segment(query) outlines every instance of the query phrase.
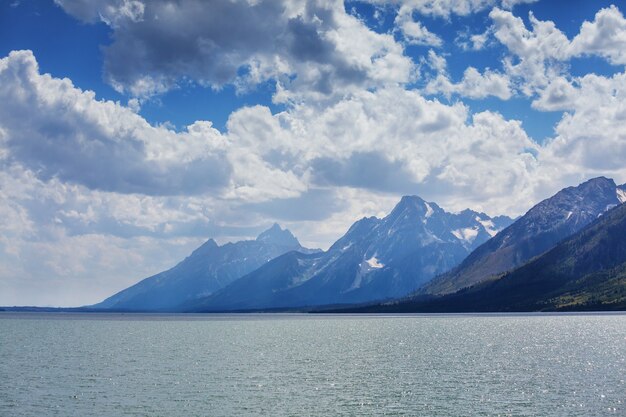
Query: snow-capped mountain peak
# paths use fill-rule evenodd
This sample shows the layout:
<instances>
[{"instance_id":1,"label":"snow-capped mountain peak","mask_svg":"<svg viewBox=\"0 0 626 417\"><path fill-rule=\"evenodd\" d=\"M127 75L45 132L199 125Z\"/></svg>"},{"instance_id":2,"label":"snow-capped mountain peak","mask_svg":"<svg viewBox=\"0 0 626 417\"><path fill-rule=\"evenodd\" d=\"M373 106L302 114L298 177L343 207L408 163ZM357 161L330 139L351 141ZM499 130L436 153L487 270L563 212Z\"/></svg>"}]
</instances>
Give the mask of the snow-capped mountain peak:
<instances>
[{"instance_id":1,"label":"snow-capped mountain peak","mask_svg":"<svg viewBox=\"0 0 626 417\"><path fill-rule=\"evenodd\" d=\"M417 196L404 196L391 212L386 218L397 219L409 217L418 216L421 218L426 219L432 216L435 211L440 208L434 203L429 203Z\"/></svg>"},{"instance_id":2,"label":"snow-capped mountain peak","mask_svg":"<svg viewBox=\"0 0 626 417\"><path fill-rule=\"evenodd\" d=\"M621 187L617 187L613 179L599 177L591 179L576 186L564 188L551 197L540 202L533 207L523 216L475 250L456 268L428 283L422 291L437 294L452 292L475 284L498 274L516 267L551 248L558 242L581 229L620 203ZM481 225L488 225L482 218Z\"/></svg>"},{"instance_id":3,"label":"snow-capped mountain peak","mask_svg":"<svg viewBox=\"0 0 626 417\"><path fill-rule=\"evenodd\" d=\"M475 247L491 237L488 231L499 230L508 224L503 217L497 220L482 213L466 210L460 213L449 213L433 202L428 202L417 196L404 196L385 218L367 217L356 221L343 236L335 242L327 252L308 256L293 252L280 257L221 291L205 303L203 308L227 308L236 304L239 308L276 307L302 305L313 305L369 301L405 295L440 273L456 265Z\"/></svg>"}]
</instances>

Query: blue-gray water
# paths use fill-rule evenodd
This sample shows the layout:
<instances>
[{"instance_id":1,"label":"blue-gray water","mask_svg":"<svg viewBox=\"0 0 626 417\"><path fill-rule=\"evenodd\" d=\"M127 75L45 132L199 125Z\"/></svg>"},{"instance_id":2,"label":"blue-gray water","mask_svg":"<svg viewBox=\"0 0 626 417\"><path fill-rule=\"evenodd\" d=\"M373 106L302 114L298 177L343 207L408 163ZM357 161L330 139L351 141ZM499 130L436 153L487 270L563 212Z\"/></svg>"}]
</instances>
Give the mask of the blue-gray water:
<instances>
[{"instance_id":1,"label":"blue-gray water","mask_svg":"<svg viewBox=\"0 0 626 417\"><path fill-rule=\"evenodd\" d=\"M228 416L251 415L283 416L386 415L459 416L626 416L626 315L434 316L390 317L284 316L171 316L16 314L0 313L0 416Z\"/></svg>"}]
</instances>

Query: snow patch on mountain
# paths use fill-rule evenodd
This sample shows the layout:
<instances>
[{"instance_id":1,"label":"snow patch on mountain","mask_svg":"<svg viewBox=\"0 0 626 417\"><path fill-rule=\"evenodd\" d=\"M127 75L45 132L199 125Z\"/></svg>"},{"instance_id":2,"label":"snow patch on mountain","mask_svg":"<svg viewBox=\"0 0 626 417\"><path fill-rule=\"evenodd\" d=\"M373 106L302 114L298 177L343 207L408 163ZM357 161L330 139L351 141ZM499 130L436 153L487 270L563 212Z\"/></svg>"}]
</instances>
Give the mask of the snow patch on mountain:
<instances>
[{"instance_id":1,"label":"snow patch on mountain","mask_svg":"<svg viewBox=\"0 0 626 417\"><path fill-rule=\"evenodd\" d=\"M431 217L434 212L433 208L431 207L429 203L426 202L424 203L426 208L425 218L427 218Z\"/></svg>"},{"instance_id":2,"label":"snow patch on mountain","mask_svg":"<svg viewBox=\"0 0 626 417\"><path fill-rule=\"evenodd\" d=\"M203 308L206 312L211 309L248 308L270 308L358 303L405 296L437 275L455 266L474 249L489 239L491 234L485 230L498 231L508 226L512 220L503 216L496 218L467 209L459 213L449 213L433 202L428 202L417 196L404 196L385 218L365 217L359 220L325 252L312 256L301 256L295 253L288 254L274 260L208 298Z\"/></svg>"},{"instance_id":3,"label":"snow patch on mountain","mask_svg":"<svg viewBox=\"0 0 626 417\"><path fill-rule=\"evenodd\" d=\"M485 230L491 237L495 236L498 232L497 228L495 226L492 220L484 220L477 216L476 221L482 225Z\"/></svg>"},{"instance_id":4,"label":"snow patch on mountain","mask_svg":"<svg viewBox=\"0 0 626 417\"><path fill-rule=\"evenodd\" d=\"M478 234L478 229L476 228L465 228L461 229L457 229L452 231L452 233L457 239L471 243L474 241Z\"/></svg>"},{"instance_id":5,"label":"snow patch on mountain","mask_svg":"<svg viewBox=\"0 0 626 417\"><path fill-rule=\"evenodd\" d=\"M622 203L626 202L626 190L619 187L616 190L616 194L619 201Z\"/></svg>"},{"instance_id":6,"label":"snow patch on mountain","mask_svg":"<svg viewBox=\"0 0 626 417\"><path fill-rule=\"evenodd\" d=\"M369 259L365 261L371 268L379 269L384 267L384 264L380 263L376 257L377 256L374 256Z\"/></svg>"}]
</instances>

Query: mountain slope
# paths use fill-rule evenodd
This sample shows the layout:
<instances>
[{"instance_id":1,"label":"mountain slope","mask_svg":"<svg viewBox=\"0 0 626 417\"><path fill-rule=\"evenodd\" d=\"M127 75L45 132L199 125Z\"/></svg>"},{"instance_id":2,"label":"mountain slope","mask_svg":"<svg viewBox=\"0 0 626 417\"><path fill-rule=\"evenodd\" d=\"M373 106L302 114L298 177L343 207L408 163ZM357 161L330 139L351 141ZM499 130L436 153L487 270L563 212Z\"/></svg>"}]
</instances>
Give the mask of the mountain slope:
<instances>
[{"instance_id":1,"label":"mountain slope","mask_svg":"<svg viewBox=\"0 0 626 417\"><path fill-rule=\"evenodd\" d=\"M373 217L360 219L326 252L308 256L295 253L289 253L278 258L205 299L195 301L182 308L192 311L204 311L278 308L359 302L396 297L408 294L437 274L445 271L457 264L471 251L510 223L511 219L505 217L491 218L483 213L478 213L468 210L455 214L446 212L434 203L429 203L416 196L403 198L388 216L382 219Z\"/></svg>"},{"instance_id":2,"label":"mountain slope","mask_svg":"<svg viewBox=\"0 0 626 417\"><path fill-rule=\"evenodd\" d=\"M280 255L295 250L307 251L289 231L282 229L275 223L271 228L262 233L254 240L235 242L220 246L212 239L208 240L188 257L171 269L147 278L93 306L94 308L124 310L150 311L175 309L175 307L193 299L211 294Z\"/></svg>"},{"instance_id":3,"label":"mountain slope","mask_svg":"<svg viewBox=\"0 0 626 417\"><path fill-rule=\"evenodd\" d=\"M521 265L530 259L547 251L560 241L585 227L608 209L619 204L621 199L626 200L626 192L621 187L617 187L612 179L600 177L583 183L576 187L565 188L552 197L541 202L529 210L526 214L504 230L471 253L458 267L432 280L420 290L420 294L447 294L475 284Z\"/></svg>"},{"instance_id":4,"label":"mountain slope","mask_svg":"<svg viewBox=\"0 0 626 417\"><path fill-rule=\"evenodd\" d=\"M626 202L626 184L623 184L617 187L617 196L618 200L622 203Z\"/></svg>"},{"instance_id":5,"label":"mountain slope","mask_svg":"<svg viewBox=\"0 0 626 417\"><path fill-rule=\"evenodd\" d=\"M388 312L426 312L511 311L566 310L626 310L626 204L621 204L552 249L524 265L501 276L455 293L431 300L417 300L368 308L365 311Z\"/></svg>"}]
</instances>

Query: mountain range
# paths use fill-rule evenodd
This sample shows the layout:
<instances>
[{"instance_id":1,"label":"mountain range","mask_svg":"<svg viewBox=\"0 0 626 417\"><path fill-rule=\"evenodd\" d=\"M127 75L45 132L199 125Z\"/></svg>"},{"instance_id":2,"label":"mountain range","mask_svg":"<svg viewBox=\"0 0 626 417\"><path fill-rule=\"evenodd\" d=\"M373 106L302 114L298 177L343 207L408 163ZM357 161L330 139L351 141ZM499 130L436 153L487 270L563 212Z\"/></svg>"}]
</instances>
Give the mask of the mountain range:
<instances>
[{"instance_id":1,"label":"mountain range","mask_svg":"<svg viewBox=\"0 0 626 417\"><path fill-rule=\"evenodd\" d=\"M457 213L447 212L434 203L425 201L417 196L404 196L388 216L381 219L374 217L364 218L358 221L325 252L311 255L291 252L279 257L204 299L195 300L188 308L192 311L219 311L316 306L320 305L357 303L403 296L416 289L436 275L454 267L475 248L513 221L506 216L491 218L485 214L467 210Z\"/></svg>"},{"instance_id":2,"label":"mountain range","mask_svg":"<svg viewBox=\"0 0 626 417\"><path fill-rule=\"evenodd\" d=\"M488 279L492 276L512 269L555 246L558 242L580 230L611 208L621 204L626 198L623 188L617 186L612 179L598 177L585 182L576 187L567 187L548 199L542 201L530 209L527 213L497 235L476 249L457 267L431 281L419 291L423 294L448 294Z\"/></svg>"},{"instance_id":3,"label":"mountain range","mask_svg":"<svg viewBox=\"0 0 626 417\"><path fill-rule=\"evenodd\" d=\"M282 229L277 223L259 235L256 239L218 245L213 239L209 239L189 256L171 269L147 278L93 306L96 309L151 311L176 310L180 306L197 298L209 295L284 253L295 251L310 253L315 251L303 247L290 231Z\"/></svg>"},{"instance_id":4,"label":"mountain range","mask_svg":"<svg viewBox=\"0 0 626 417\"><path fill-rule=\"evenodd\" d=\"M513 270L451 294L429 298L417 296L412 299L381 305L365 307L354 311L367 312L477 312L502 311L541 311L626 310L626 204L621 204L595 220L581 230L559 243L551 249L527 263Z\"/></svg>"},{"instance_id":5,"label":"mountain range","mask_svg":"<svg viewBox=\"0 0 626 417\"><path fill-rule=\"evenodd\" d=\"M467 209L458 213L449 213L436 204L414 196L404 196L385 218L367 217L358 221L326 251L304 249L292 234L276 225L252 240L219 245L211 239L172 269L148 278L92 307L98 309L145 311L191 311L195 312L285 309L311 309L323 306L363 304L392 300L374 308L409 310L418 306L460 306L449 301L462 297L494 296L493 283L516 281L515 289L524 300L511 308L539 307L537 294L524 298L524 280L532 281L528 274L517 273L594 224L603 229L604 213L612 213L626 201L626 186L617 186L612 179L599 177L565 189L536 205L515 221L505 216L493 217ZM570 285L571 297L585 298L584 294ZM623 283L611 271L609 282ZM573 271L566 279L573 282L580 277ZM585 279L587 283L601 279L594 275ZM507 309L492 303L492 309ZM523 278L505 278L511 274Z\"/></svg>"}]
</instances>

